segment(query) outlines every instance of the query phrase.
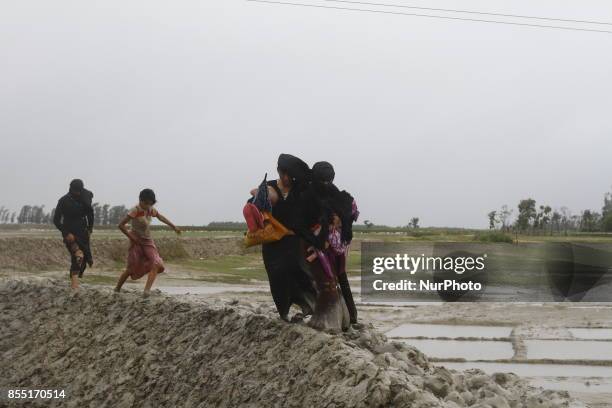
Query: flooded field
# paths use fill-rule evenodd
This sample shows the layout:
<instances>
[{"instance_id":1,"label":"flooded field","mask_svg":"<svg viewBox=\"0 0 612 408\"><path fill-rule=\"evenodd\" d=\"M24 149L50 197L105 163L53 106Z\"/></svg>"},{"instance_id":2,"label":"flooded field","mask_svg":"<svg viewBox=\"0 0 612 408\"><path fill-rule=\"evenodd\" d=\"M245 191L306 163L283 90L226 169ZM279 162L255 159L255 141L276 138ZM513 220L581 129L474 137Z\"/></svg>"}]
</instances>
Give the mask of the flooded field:
<instances>
[{"instance_id":1,"label":"flooded field","mask_svg":"<svg viewBox=\"0 0 612 408\"><path fill-rule=\"evenodd\" d=\"M594 407L612 406L612 328L564 327L540 327L535 329L522 327L434 324L419 324L405 323L387 331L387 336L414 346L421 350L437 363L446 367L459 370L478 369L490 374L501 372L513 373L528 379L533 386L567 391L579 396ZM545 336L546 340L537 339ZM560 338L553 338L555 334Z\"/></svg>"},{"instance_id":2,"label":"flooded field","mask_svg":"<svg viewBox=\"0 0 612 408\"><path fill-rule=\"evenodd\" d=\"M612 361L612 341L608 341L558 340L526 340L525 343L527 347L527 359L577 360L589 360Z\"/></svg>"},{"instance_id":3,"label":"flooded field","mask_svg":"<svg viewBox=\"0 0 612 408\"><path fill-rule=\"evenodd\" d=\"M427 324L404 324L387 332L387 337L406 338L417 338L421 337L434 338L440 337L445 338L507 338L511 335L512 327L478 326L463 326L449 325Z\"/></svg>"},{"instance_id":4,"label":"flooded field","mask_svg":"<svg viewBox=\"0 0 612 408\"><path fill-rule=\"evenodd\" d=\"M513 357L514 353L511 342L493 341L477 341L455 340L417 339L408 339L403 342L414 346L421 350L430 357L438 359L452 359L459 358L469 360L486 360L509 359Z\"/></svg>"}]
</instances>

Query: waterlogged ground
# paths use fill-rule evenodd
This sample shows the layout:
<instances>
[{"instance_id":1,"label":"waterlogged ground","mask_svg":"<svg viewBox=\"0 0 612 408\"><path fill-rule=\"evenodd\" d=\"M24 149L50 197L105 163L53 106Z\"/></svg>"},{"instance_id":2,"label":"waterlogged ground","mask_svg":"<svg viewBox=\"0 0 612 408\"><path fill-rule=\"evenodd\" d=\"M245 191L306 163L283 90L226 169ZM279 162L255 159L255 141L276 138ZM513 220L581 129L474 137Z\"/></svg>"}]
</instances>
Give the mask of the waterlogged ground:
<instances>
[{"instance_id":1,"label":"waterlogged ground","mask_svg":"<svg viewBox=\"0 0 612 408\"><path fill-rule=\"evenodd\" d=\"M493 303L457 304L423 303L383 305L358 303L358 307L361 321L372 324L389 338L416 347L426 354L434 364L461 370L476 368L490 374L497 372L511 372L527 378L532 385L555 390L566 390L593 408L612 407L612 305L598 304L499 304ZM248 255L240 262L234 259L195 262L189 268L170 264L168 272L160 277L156 286L160 291L184 299L204 299L208 302L237 302L267 309L274 308L267 284L261 277L265 273L257 263L257 255ZM102 272L95 275L90 274L84 281L105 286L114 284L115 275L111 272ZM144 281L128 284L131 289L141 289ZM62 276L63 272L47 272L47 276Z\"/></svg>"},{"instance_id":2,"label":"waterlogged ground","mask_svg":"<svg viewBox=\"0 0 612 408\"><path fill-rule=\"evenodd\" d=\"M593 408L612 407L612 305L585 303L544 303L540 304L482 303L443 304L439 303L377 304L358 302L360 321L371 324L390 338L416 347L428 355L431 361L438 365L461 370L476 368L488 373L511 372L527 378L532 385L557 390L566 390ZM162 274L156 284L156 289L185 300L205 300L209 302L238 302L269 310L273 306L259 253L255 252L242 255L219 256L186 259L168 263L166 273ZM112 288L120 271L119 267L87 270L83 283ZM0 276L9 277L41 276L68 280L67 271L16 271L0 271ZM349 260L349 270L355 291L359 293L358 276L360 256L359 251L353 251ZM143 280L126 284L128 289L141 289L144 284ZM22 236L40 236L39 232L22 231ZM239 234L217 233L218 237L239 237ZM115 237L115 232L101 232ZM54 232L43 232L51 237Z\"/></svg>"}]
</instances>

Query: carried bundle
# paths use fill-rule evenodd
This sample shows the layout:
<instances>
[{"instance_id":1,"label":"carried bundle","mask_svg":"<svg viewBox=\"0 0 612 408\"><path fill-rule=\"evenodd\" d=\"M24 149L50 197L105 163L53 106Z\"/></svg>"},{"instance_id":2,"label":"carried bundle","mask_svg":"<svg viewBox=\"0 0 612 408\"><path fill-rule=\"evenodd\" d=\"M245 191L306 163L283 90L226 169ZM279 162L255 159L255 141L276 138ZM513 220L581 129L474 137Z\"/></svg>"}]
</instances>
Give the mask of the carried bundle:
<instances>
[{"instance_id":1,"label":"carried bundle","mask_svg":"<svg viewBox=\"0 0 612 408\"><path fill-rule=\"evenodd\" d=\"M245 246L248 247L278 241L287 235L293 235L293 233L271 215L272 205L268 193L267 176L267 172L262 180L254 197L248 200L243 209L243 215L246 221L248 230L245 235Z\"/></svg>"}]
</instances>

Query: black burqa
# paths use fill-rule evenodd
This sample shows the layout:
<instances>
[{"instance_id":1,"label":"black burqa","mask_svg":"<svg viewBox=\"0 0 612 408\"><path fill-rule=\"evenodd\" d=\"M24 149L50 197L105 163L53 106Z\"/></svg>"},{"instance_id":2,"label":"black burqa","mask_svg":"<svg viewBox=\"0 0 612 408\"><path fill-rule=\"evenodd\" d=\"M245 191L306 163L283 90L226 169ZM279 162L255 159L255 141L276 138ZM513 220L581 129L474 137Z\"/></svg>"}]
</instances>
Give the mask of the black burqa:
<instances>
[{"instance_id":1,"label":"black burqa","mask_svg":"<svg viewBox=\"0 0 612 408\"><path fill-rule=\"evenodd\" d=\"M76 195L72 191L60 198L54 213L54 217L53 221L55 225L62 234L65 243L71 257L70 273L81 276L86 268L87 264L92 265L93 259L90 247L90 234L93 229L94 219L93 207L92 206L93 193L81 186L79 187L77 182L77 189L81 195ZM66 240L67 234L72 234L75 238L76 243L78 247L83 253L84 257L83 261L79 263L71 246Z\"/></svg>"},{"instance_id":2,"label":"black burqa","mask_svg":"<svg viewBox=\"0 0 612 408\"><path fill-rule=\"evenodd\" d=\"M314 245L321 250L328 237L330 224L332 224L334 215L338 216L342 222L341 233L341 240L347 245L351 243L353 236L352 226L354 222L353 205L354 199L348 192L339 190L333 183L335 172L332 165L327 162L317 162L312 169L312 181L308 187L301 195L301 206L303 210L303 216L307 223L313 224L317 223L322 227ZM346 271L346 259L339 264L335 266L339 285L349 313L351 323L357 323L357 309L352 294Z\"/></svg>"},{"instance_id":3,"label":"black burqa","mask_svg":"<svg viewBox=\"0 0 612 408\"><path fill-rule=\"evenodd\" d=\"M295 304L301 307L304 314L311 314L313 309L316 296L316 292L304 256L302 241L302 233L305 229L300 212L298 197L303 188L307 185L310 173L308 165L298 158L287 154L281 154L278 163L279 170L287 173L292 179L292 187L288 194L284 197L276 181L268 181L267 185L275 190L279 198L277 202L272 208L272 215L280 222L297 234L286 236L279 241L262 245L262 255L269 282L272 295L279 314L282 319L287 320L291 305Z\"/></svg>"}]
</instances>

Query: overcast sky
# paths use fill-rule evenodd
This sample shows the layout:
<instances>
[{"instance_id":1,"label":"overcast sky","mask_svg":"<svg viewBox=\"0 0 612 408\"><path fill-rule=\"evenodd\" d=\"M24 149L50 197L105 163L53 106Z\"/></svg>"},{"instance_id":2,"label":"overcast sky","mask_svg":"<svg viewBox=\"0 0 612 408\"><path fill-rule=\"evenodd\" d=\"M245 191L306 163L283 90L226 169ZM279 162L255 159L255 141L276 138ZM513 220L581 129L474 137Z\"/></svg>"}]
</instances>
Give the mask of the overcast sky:
<instances>
[{"instance_id":1,"label":"overcast sky","mask_svg":"<svg viewBox=\"0 0 612 408\"><path fill-rule=\"evenodd\" d=\"M0 18L0 129L1 135L0 204L16 210L25 203L53 206L72 178L81 177L100 202L133 205L141 188L150 187L157 191L159 211L181 224L201 224L216 220L240 220L247 193L267 172L274 173L278 153L294 153L310 163L325 159L335 164L338 185L354 194L365 218L381 224L404 225L416 215L424 226L487 226L487 212L504 204L515 207L519 199L530 197L554 207L566 206L576 212L585 208L601 209L603 196L612 184L612 34L556 30L224 0L143 1L22 0L3 2ZM612 21L611 1L539 0L493 1L388 0L399 4ZM612 26L600 25L593 28L611 30Z\"/></svg>"}]
</instances>

